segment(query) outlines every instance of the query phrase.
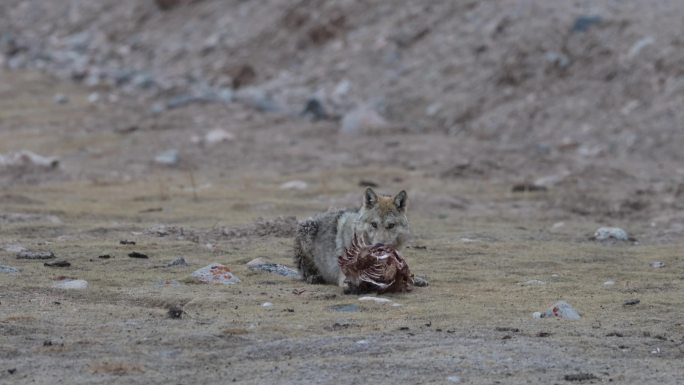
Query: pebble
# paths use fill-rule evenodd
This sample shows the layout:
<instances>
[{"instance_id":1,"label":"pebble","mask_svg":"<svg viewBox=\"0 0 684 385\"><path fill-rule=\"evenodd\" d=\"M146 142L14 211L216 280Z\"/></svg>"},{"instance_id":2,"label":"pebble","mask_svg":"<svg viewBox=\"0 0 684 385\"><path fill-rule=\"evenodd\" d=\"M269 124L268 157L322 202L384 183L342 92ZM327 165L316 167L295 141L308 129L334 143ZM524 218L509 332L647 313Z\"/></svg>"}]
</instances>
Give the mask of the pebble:
<instances>
[{"instance_id":1,"label":"pebble","mask_svg":"<svg viewBox=\"0 0 684 385\"><path fill-rule=\"evenodd\" d=\"M61 280L53 285L54 288L67 289L86 289L88 286L88 282L84 280L80 279L67 279L69 278Z\"/></svg>"},{"instance_id":2,"label":"pebble","mask_svg":"<svg viewBox=\"0 0 684 385\"><path fill-rule=\"evenodd\" d=\"M597 241L617 240L620 241L629 241L630 237L626 231L620 228L616 227L599 227L594 234L593 239Z\"/></svg>"},{"instance_id":3,"label":"pebble","mask_svg":"<svg viewBox=\"0 0 684 385\"><path fill-rule=\"evenodd\" d=\"M52 157L45 157L26 150L21 150L21 151L9 153L5 155L0 154L0 167L12 167L33 166L56 169L59 165L59 159Z\"/></svg>"},{"instance_id":4,"label":"pebble","mask_svg":"<svg viewBox=\"0 0 684 385\"><path fill-rule=\"evenodd\" d=\"M265 302L261 304L262 307L267 308L273 307L273 303L269 302Z\"/></svg>"},{"instance_id":5,"label":"pebble","mask_svg":"<svg viewBox=\"0 0 684 385\"><path fill-rule=\"evenodd\" d=\"M95 92L92 93L88 95L88 102L92 104L93 104L97 103L100 99L100 97L99 93Z\"/></svg>"},{"instance_id":6,"label":"pebble","mask_svg":"<svg viewBox=\"0 0 684 385\"><path fill-rule=\"evenodd\" d=\"M660 261L654 261L649 263L649 266L653 268L662 268L666 266L666 265L664 262Z\"/></svg>"},{"instance_id":7,"label":"pebble","mask_svg":"<svg viewBox=\"0 0 684 385\"><path fill-rule=\"evenodd\" d=\"M213 263L195 271L191 274L193 278L205 283L227 284L234 284L240 282L239 278L231 272L227 266L217 263Z\"/></svg>"},{"instance_id":8,"label":"pebble","mask_svg":"<svg viewBox=\"0 0 684 385\"><path fill-rule=\"evenodd\" d=\"M448 376L447 379L449 382L453 382L457 383L461 381L461 377L456 375L451 375L453 376Z\"/></svg>"},{"instance_id":9,"label":"pebble","mask_svg":"<svg viewBox=\"0 0 684 385\"><path fill-rule=\"evenodd\" d=\"M308 188L308 183L304 181L298 180L293 180L284 183L280 185L280 189L285 190L304 190Z\"/></svg>"},{"instance_id":10,"label":"pebble","mask_svg":"<svg viewBox=\"0 0 684 385\"><path fill-rule=\"evenodd\" d=\"M39 251L25 250L20 252L19 252L16 257L18 259L51 259L55 258L55 254L50 251Z\"/></svg>"},{"instance_id":11,"label":"pebble","mask_svg":"<svg viewBox=\"0 0 684 385\"><path fill-rule=\"evenodd\" d=\"M526 286L541 286L546 284L546 282L539 280L533 279L535 280L529 280L525 282L521 283L521 285Z\"/></svg>"},{"instance_id":12,"label":"pebble","mask_svg":"<svg viewBox=\"0 0 684 385\"><path fill-rule=\"evenodd\" d=\"M59 104L67 104L69 101L69 99L66 95L62 94L55 94L53 98L54 103Z\"/></svg>"},{"instance_id":13,"label":"pebble","mask_svg":"<svg viewBox=\"0 0 684 385\"><path fill-rule=\"evenodd\" d=\"M627 299L629 300L625 300L623 304L625 306L631 306L636 305L640 303L640 300L638 299Z\"/></svg>"},{"instance_id":14,"label":"pebble","mask_svg":"<svg viewBox=\"0 0 684 385\"><path fill-rule=\"evenodd\" d=\"M340 133L347 135L354 135L386 127L388 123L380 114L371 108L367 107L359 107L345 114L341 120Z\"/></svg>"},{"instance_id":15,"label":"pebble","mask_svg":"<svg viewBox=\"0 0 684 385\"><path fill-rule=\"evenodd\" d=\"M584 32L588 30L592 26L601 23L603 20L601 16L595 15L583 15L576 18L571 30L573 32Z\"/></svg>"},{"instance_id":16,"label":"pebble","mask_svg":"<svg viewBox=\"0 0 684 385\"><path fill-rule=\"evenodd\" d=\"M176 166L179 162L179 154L177 150L171 149L158 154L154 159L156 163L167 166Z\"/></svg>"},{"instance_id":17,"label":"pebble","mask_svg":"<svg viewBox=\"0 0 684 385\"><path fill-rule=\"evenodd\" d=\"M615 285L616 282L613 280L608 280L603 283L603 286L607 286L606 287Z\"/></svg>"},{"instance_id":18,"label":"pebble","mask_svg":"<svg viewBox=\"0 0 684 385\"><path fill-rule=\"evenodd\" d=\"M204 143L208 145L212 145L226 142L234 140L235 136L231 133L219 128L220 129L214 129L208 132L207 133L204 138Z\"/></svg>"},{"instance_id":19,"label":"pebble","mask_svg":"<svg viewBox=\"0 0 684 385\"><path fill-rule=\"evenodd\" d=\"M532 313L534 318L553 318L551 317L562 318L572 320L577 320L581 318L580 314L574 309L571 305L564 301L558 301L549 308L543 313L539 312Z\"/></svg>"},{"instance_id":20,"label":"pebble","mask_svg":"<svg viewBox=\"0 0 684 385\"><path fill-rule=\"evenodd\" d=\"M0 273L18 273L19 271L20 270L14 267L4 265L0 265Z\"/></svg>"},{"instance_id":21,"label":"pebble","mask_svg":"<svg viewBox=\"0 0 684 385\"><path fill-rule=\"evenodd\" d=\"M4 247L4 250L11 253L19 253L27 250L23 245L19 244L9 244Z\"/></svg>"},{"instance_id":22,"label":"pebble","mask_svg":"<svg viewBox=\"0 0 684 385\"><path fill-rule=\"evenodd\" d=\"M360 340L359 340L355 342L358 345L368 345L369 343L369 341L364 339Z\"/></svg>"},{"instance_id":23,"label":"pebble","mask_svg":"<svg viewBox=\"0 0 684 385\"><path fill-rule=\"evenodd\" d=\"M180 256L178 256L173 260L164 265L164 267L184 266L188 266L188 264L184 257Z\"/></svg>"}]
</instances>

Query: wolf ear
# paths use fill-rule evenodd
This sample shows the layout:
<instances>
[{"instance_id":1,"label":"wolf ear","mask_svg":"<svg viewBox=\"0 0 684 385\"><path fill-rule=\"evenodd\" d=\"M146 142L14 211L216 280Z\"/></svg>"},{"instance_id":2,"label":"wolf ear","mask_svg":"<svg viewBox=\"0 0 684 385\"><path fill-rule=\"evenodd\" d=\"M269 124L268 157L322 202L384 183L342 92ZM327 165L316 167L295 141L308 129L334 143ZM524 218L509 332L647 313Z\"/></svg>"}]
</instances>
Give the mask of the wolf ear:
<instances>
[{"instance_id":1,"label":"wolf ear","mask_svg":"<svg viewBox=\"0 0 684 385\"><path fill-rule=\"evenodd\" d=\"M364 207L368 209L372 208L376 205L378 201L378 197L376 193L374 192L372 188L368 187L365 191L364 196Z\"/></svg>"},{"instance_id":2,"label":"wolf ear","mask_svg":"<svg viewBox=\"0 0 684 385\"><path fill-rule=\"evenodd\" d=\"M394 198L394 203L397 208L400 212L404 212L406 210L407 204L407 195L406 191L403 190L397 194Z\"/></svg>"}]
</instances>

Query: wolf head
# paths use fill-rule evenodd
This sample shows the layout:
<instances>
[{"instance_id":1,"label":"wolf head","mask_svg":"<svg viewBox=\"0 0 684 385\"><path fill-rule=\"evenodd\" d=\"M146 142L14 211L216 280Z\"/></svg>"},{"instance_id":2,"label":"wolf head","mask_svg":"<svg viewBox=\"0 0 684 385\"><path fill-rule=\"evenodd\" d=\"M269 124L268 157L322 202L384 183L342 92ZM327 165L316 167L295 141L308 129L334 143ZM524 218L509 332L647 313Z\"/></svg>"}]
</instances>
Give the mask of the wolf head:
<instances>
[{"instance_id":1,"label":"wolf head","mask_svg":"<svg viewBox=\"0 0 684 385\"><path fill-rule=\"evenodd\" d=\"M410 232L408 220L406 216L407 202L407 193L403 190L393 197L389 196L377 195L371 188L367 188L364 194L363 204L360 211L359 220L356 226L356 231L364 238L367 243L372 244L380 243L401 249L410 238Z\"/></svg>"}]
</instances>

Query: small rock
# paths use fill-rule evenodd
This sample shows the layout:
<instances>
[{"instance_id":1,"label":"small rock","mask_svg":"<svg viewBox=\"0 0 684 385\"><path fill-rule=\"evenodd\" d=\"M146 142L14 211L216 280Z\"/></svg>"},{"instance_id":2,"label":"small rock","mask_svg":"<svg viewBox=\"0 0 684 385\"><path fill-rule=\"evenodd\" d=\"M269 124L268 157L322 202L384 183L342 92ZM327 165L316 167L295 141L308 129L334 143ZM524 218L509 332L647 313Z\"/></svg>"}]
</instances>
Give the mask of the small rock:
<instances>
[{"instance_id":1,"label":"small rock","mask_svg":"<svg viewBox=\"0 0 684 385\"><path fill-rule=\"evenodd\" d=\"M174 166L178 164L180 159L178 151L174 149L171 149L158 154L154 159L156 163L167 166Z\"/></svg>"},{"instance_id":2,"label":"small rock","mask_svg":"<svg viewBox=\"0 0 684 385\"><path fill-rule=\"evenodd\" d=\"M260 270L269 272L292 278L302 278L298 271L291 268L287 266L280 264L272 263L267 261L262 258L257 258L247 263L247 266L252 270Z\"/></svg>"},{"instance_id":3,"label":"small rock","mask_svg":"<svg viewBox=\"0 0 684 385\"><path fill-rule=\"evenodd\" d=\"M415 287L425 287L429 286L429 281L426 279L421 277L415 276L413 278L413 282ZM415 247L413 248L418 248L416 247Z\"/></svg>"},{"instance_id":4,"label":"small rock","mask_svg":"<svg viewBox=\"0 0 684 385\"><path fill-rule=\"evenodd\" d=\"M71 265L72 264L67 261L56 261L52 263L44 263L44 266L49 267L70 267Z\"/></svg>"},{"instance_id":5,"label":"small rock","mask_svg":"<svg viewBox=\"0 0 684 385\"><path fill-rule=\"evenodd\" d=\"M23 245L19 244L9 244L4 247L4 250L10 253L19 253L27 250Z\"/></svg>"},{"instance_id":6,"label":"small rock","mask_svg":"<svg viewBox=\"0 0 684 385\"><path fill-rule=\"evenodd\" d=\"M122 245L136 245L136 243L135 241L125 240L120 240L119 244L120 243Z\"/></svg>"},{"instance_id":7,"label":"small rock","mask_svg":"<svg viewBox=\"0 0 684 385\"><path fill-rule=\"evenodd\" d=\"M649 266L653 268L662 268L666 266L666 265L664 262L660 261L654 261L649 263Z\"/></svg>"},{"instance_id":8,"label":"small rock","mask_svg":"<svg viewBox=\"0 0 684 385\"><path fill-rule=\"evenodd\" d=\"M84 280L80 279L72 279L66 278L61 280L53 285L54 288L67 289L86 289L88 286L88 282Z\"/></svg>"},{"instance_id":9,"label":"small rock","mask_svg":"<svg viewBox=\"0 0 684 385\"><path fill-rule=\"evenodd\" d=\"M355 342L357 345L361 345L364 346L369 344L369 341L364 339L363 340L359 340Z\"/></svg>"},{"instance_id":10,"label":"small rock","mask_svg":"<svg viewBox=\"0 0 684 385\"><path fill-rule=\"evenodd\" d=\"M378 112L368 107L360 107L345 114L341 121L340 133L347 135L355 135L387 127L388 123Z\"/></svg>"},{"instance_id":11,"label":"small rock","mask_svg":"<svg viewBox=\"0 0 684 385\"><path fill-rule=\"evenodd\" d=\"M207 145L212 145L225 142L231 141L235 139L234 135L222 129L214 129L206 133L204 139L204 143Z\"/></svg>"},{"instance_id":12,"label":"small rock","mask_svg":"<svg viewBox=\"0 0 684 385\"><path fill-rule=\"evenodd\" d=\"M66 104L69 102L69 98L66 95L62 94L56 94L53 98L54 103L59 104Z\"/></svg>"},{"instance_id":13,"label":"small rock","mask_svg":"<svg viewBox=\"0 0 684 385\"><path fill-rule=\"evenodd\" d=\"M585 15L581 16L578 16L575 20L573 25L571 29L572 32L583 32L587 31L590 27L594 25L599 24L603 21L602 17L597 15Z\"/></svg>"},{"instance_id":14,"label":"small rock","mask_svg":"<svg viewBox=\"0 0 684 385\"><path fill-rule=\"evenodd\" d=\"M318 99L314 98L310 98L307 103L304 109L300 115L304 117L307 117L314 121L322 120L327 119L328 115L322 103Z\"/></svg>"},{"instance_id":15,"label":"small rock","mask_svg":"<svg viewBox=\"0 0 684 385\"><path fill-rule=\"evenodd\" d=\"M625 306L632 306L636 305L640 303L640 300L638 299L627 299L629 300L625 300L623 304Z\"/></svg>"},{"instance_id":16,"label":"small rock","mask_svg":"<svg viewBox=\"0 0 684 385\"><path fill-rule=\"evenodd\" d=\"M613 280L608 280L603 283L603 286L607 287L615 285L615 281Z\"/></svg>"},{"instance_id":17,"label":"small rock","mask_svg":"<svg viewBox=\"0 0 684 385\"><path fill-rule=\"evenodd\" d=\"M600 379L593 374L589 373L578 373L576 374L569 374L564 376L564 380L569 381L576 381L580 382L593 380L597 380Z\"/></svg>"},{"instance_id":18,"label":"small rock","mask_svg":"<svg viewBox=\"0 0 684 385\"><path fill-rule=\"evenodd\" d=\"M273 303L269 302L265 302L261 304L262 307L267 308L273 307Z\"/></svg>"},{"instance_id":19,"label":"small rock","mask_svg":"<svg viewBox=\"0 0 684 385\"><path fill-rule=\"evenodd\" d=\"M55 254L50 251L37 251L25 250L20 252L19 252L16 257L18 259L51 259L55 258Z\"/></svg>"},{"instance_id":20,"label":"small rock","mask_svg":"<svg viewBox=\"0 0 684 385\"><path fill-rule=\"evenodd\" d=\"M370 296L365 296L358 299L361 301L373 301L377 303L391 303L392 301L390 299L378 297Z\"/></svg>"},{"instance_id":21,"label":"small rock","mask_svg":"<svg viewBox=\"0 0 684 385\"><path fill-rule=\"evenodd\" d=\"M611 241L609 240L618 241L633 241L634 239L630 237L626 231L620 228L616 227L602 227L598 228L591 239L597 241Z\"/></svg>"},{"instance_id":22,"label":"small rock","mask_svg":"<svg viewBox=\"0 0 684 385\"><path fill-rule=\"evenodd\" d=\"M543 192L547 191L547 187L542 185L537 185L533 183L525 182L521 183L519 183L512 186L511 191L515 193L520 192Z\"/></svg>"},{"instance_id":23,"label":"small rock","mask_svg":"<svg viewBox=\"0 0 684 385\"><path fill-rule=\"evenodd\" d=\"M447 381L456 383L461 382L461 377L456 375L452 375L447 377Z\"/></svg>"},{"instance_id":24,"label":"small rock","mask_svg":"<svg viewBox=\"0 0 684 385\"><path fill-rule=\"evenodd\" d=\"M570 64L570 59L564 54L559 52L553 51L547 51L544 56L547 62L559 69L566 69Z\"/></svg>"},{"instance_id":25,"label":"small rock","mask_svg":"<svg viewBox=\"0 0 684 385\"><path fill-rule=\"evenodd\" d=\"M520 284L523 286L541 286L546 284L546 282L539 280L533 279L535 280L529 280Z\"/></svg>"},{"instance_id":26,"label":"small rock","mask_svg":"<svg viewBox=\"0 0 684 385\"><path fill-rule=\"evenodd\" d=\"M213 263L209 265L197 270L192 273L192 277L202 282L206 283L229 284L234 284L240 282L239 278L231 272L228 267L218 263Z\"/></svg>"},{"instance_id":27,"label":"small rock","mask_svg":"<svg viewBox=\"0 0 684 385\"><path fill-rule=\"evenodd\" d=\"M4 265L0 265L0 273L18 273L19 271L20 270L14 267Z\"/></svg>"},{"instance_id":28,"label":"small rock","mask_svg":"<svg viewBox=\"0 0 684 385\"><path fill-rule=\"evenodd\" d=\"M11 368L6 371L10 374L15 374L17 370L16 368Z\"/></svg>"},{"instance_id":29,"label":"small rock","mask_svg":"<svg viewBox=\"0 0 684 385\"><path fill-rule=\"evenodd\" d=\"M280 189L287 190L293 190L291 189L300 190L304 190L308 188L308 183L305 182L300 180L293 180L284 183L280 185Z\"/></svg>"},{"instance_id":30,"label":"small rock","mask_svg":"<svg viewBox=\"0 0 684 385\"><path fill-rule=\"evenodd\" d=\"M333 311L340 312L357 312L359 309L358 305L354 304L340 304L338 305L334 305L329 308Z\"/></svg>"},{"instance_id":31,"label":"small rock","mask_svg":"<svg viewBox=\"0 0 684 385\"><path fill-rule=\"evenodd\" d=\"M108 254L103 254L105 255L99 255L98 258L101 259L109 259L112 257Z\"/></svg>"},{"instance_id":32,"label":"small rock","mask_svg":"<svg viewBox=\"0 0 684 385\"><path fill-rule=\"evenodd\" d=\"M180 256L178 256L173 260L164 265L164 267L184 266L188 266L188 264L184 257Z\"/></svg>"},{"instance_id":33,"label":"small rock","mask_svg":"<svg viewBox=\"0 0 684 385\"><path fill-rule=\"evenodd\" d=\"M100 96L99 93L95 92L92 93L88 95L88 101L90 104L94 104L96 103L100 100Z\"/></svg>"},{"instance_id":34,"label":"small rock","mask_svg":"<svg viewBox=\"0 0 684 385\"><path fill-rule=\"evenodd\" d=\"M127 255L131 258L143 259L147 259L150 258L146 255L142 253L136 252L132 252Z\"/></svg>"},{"instance_id":35,"label":"small rock","mask_svg":"<svg viewBox=\"0 0 684 385\"><path fill-rule=\"evenodd\" d=\"M574 309L571 305L564 301L558 301L543 313L540 313L540 316L534 318L552 318L550 317L562 318L572 320L576 320L581 318L580 314Z\"/></svg>"},{"instance_id":36,"label":"small rock","mask_svg":"<svg viewBox=\"0 0 684 385\"><path fill-rule=\"evenodd\" d=\"M542 318L542 313L540 312L533 312L532 315L533 318L538 319Z\"/></svg>"},{"instance_id":37,"label":"small rock","mask_svg":"<svg viewBox=\"0 0 684 385\"><path fill-rule=\"evenodd\" d=\"M180 306L176 305L171 307L170 307L168 311L169 318L174 319L181 319L184 312L183 308Z\"/></svg>"},{"instance_id":38,"label":"small rock","mask_svg":"<svg viewBox=\"0 0 684 385\"><path fill-rule=\"evenodd\" d=\"M431 104L426 107L425 114L429 117L434 117L443 107L442 103L437 102Z\"/></svg>"}]
</instances>

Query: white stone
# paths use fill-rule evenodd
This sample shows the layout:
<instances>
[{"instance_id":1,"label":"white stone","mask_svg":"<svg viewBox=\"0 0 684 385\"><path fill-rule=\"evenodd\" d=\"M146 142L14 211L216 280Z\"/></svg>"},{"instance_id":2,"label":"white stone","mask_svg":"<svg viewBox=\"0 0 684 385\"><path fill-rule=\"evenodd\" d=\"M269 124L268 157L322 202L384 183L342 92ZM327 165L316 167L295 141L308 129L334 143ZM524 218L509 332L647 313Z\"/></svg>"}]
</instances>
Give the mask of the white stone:
<instances>
[{"instance_id":1,"label":"white stone","mask_svg":"<svg viewBox=\"0 0 684 385\"><path fill-rule=\"evenodd\" d=\"M532 279L534 280L529 280L525 282L521 283L521 285L526 286L541 286L546 284L546 282L540 280Z\"/></svg>"},{"instance_id":2,"label":"white stone","mask_svg":"<svg viewBox=\"0 0 684 385\"><path fill-rule=\"evenodd\" d=\"M231 141L235 139L235 136L231 133L219 128L218 129L214 129L206 133L204 140L205 144L210 145Z\"/></svg>"},{"instance_id":3,"label":"white stone","mask_svg":"<svg viewBox=\"0 0 684 385\"><path fill-rule=\"evenodd\" d=\"M84 280L80 279L65 279L58 282L53 285L54 288L67 289L86 289L88 286L88 282Z\"/></svg>"},{"instance_id":4,"label":"white stone","mask_svg":"<svg viewBox=\"0 0 684 385\"><path fill-rule=\"evenodd\" d=\"M273 307L273 303L269 302L263 302L261 306L265 308L268 308Z\"/></svg>"},{"instance_id":5,"label":"white stone","mask_svg":"<svg viewBox=\"0 0 684 385\"><path fill-rule=\"evenodd\" d=\"M594 239L598 241L614 240L627 241L630 239L626 231L620 228L616 227L602 227L597 229L594 235Z\"/></svg>"},{"instance_id":6,"label":"white stone","mask_svg":"<svg viewBox=\"0 0 684 385\"><path fill-rule=\"evenodd\" d=\"M615 285L615 281L613 280L608 280L604 282L603 285L604 286L606 287Z\"/></svg>"},{"instance_id":7,"label":"white stone","mask_svg":"<svg viewBox=\"0 0 684 385\"><path fill-rule=\"evenodd\" d=\"M308 188L308 184L304 181L298 180L293 180L284 183L280 185L280 189L287 190L304 190Z\"/></svg>"}]
</instances>

